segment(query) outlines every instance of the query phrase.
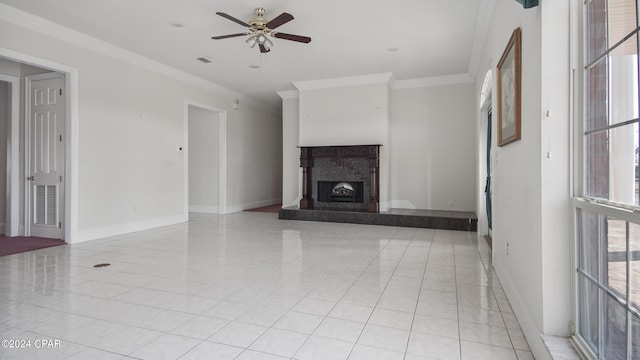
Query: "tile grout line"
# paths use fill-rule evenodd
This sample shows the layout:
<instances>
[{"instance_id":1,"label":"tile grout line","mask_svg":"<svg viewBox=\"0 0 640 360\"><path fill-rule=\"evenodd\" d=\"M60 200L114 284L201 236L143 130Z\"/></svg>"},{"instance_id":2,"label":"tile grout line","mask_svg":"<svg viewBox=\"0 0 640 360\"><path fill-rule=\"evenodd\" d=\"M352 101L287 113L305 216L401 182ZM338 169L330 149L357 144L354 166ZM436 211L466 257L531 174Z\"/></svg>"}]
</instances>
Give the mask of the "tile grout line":
<instances>
[{"instance_id":1,"label":"tile grout line","mask_svg":"<svg viewBox=\"0 0 640 360\"><path fill-rule=\"evenodd\" d=\"M498 307L498 311L508 337L511 345L511 348L517 360L518 357L517 352L513 342L511 334L509 333L509 329L504 318L503 312L497 299L493 285L493 282L498 279L494 279L495 274L492 263L492 257L489 258L489 264L485 263L484 259L481 255L479 249L476 249L480 258L482 264L485 272L487 275L489 283L488 286L491 290L491 293L496 301ZM500 286L502 290L502 285L497 281ZM492 275L489 278L489 273Z\"/></svg>"},{"instance_id":2,"label":"tile grout line","mask_svg":"<svg viewBox=\"0 0 640 360\"><path fill-rule=\"evenodd\" d=\"M335 308L337 304L341 302L344 297L355 285L360 278L366 273L366 269L380 256L380 253L386 249L393 239L398 231L397 229L391 237L392 239L388 241L384 247L378 251L377 255L369 262L365 268L358 277L349 288L340 298L328 313L325 317L321 323L328 317ZM395 267L394 271L388 281L386 282L385 287L382 291L380 296L376 302L376 305L373 306L373 310L364 323L364 325L357 339L353 343L349 352L346 358L347 359L350 357L362 333L372 315L375 310L376 306L380 299L392 277L395 272ZM295 353L293 357L295 359ZM406 253L406 248L405 251ZM404 256L404 251L403 254Z\"/></svg>"},{"instance_id":3,"label":"tile grout line","mask_svg":"<svg viewBox=\"0 0 640 360\"><path fill-rule=\"evenodd\" d=\"M305 340L296 350L294 354L290 359L295 359L295 356L306 343L313 334L329 316L329 315L335 308L339 302L343 299L346 294L362 276L366 271L362 271L358 277L342 296L337 301L332 308L328 311L327 315L323 315L323 320L316 326L311 334L307 334L299 333L307 336ZM239 353L234 359L239 357L245 350L256 351L248 348L254 343L261 337L279 321L290 311L298 304L306 298L311 291L308 291L299 301L282 315L275 323L270 326L245 348L244 348L243 352ZM366 269L376 258L374 257L367 265ZM380 252L382 252L386 246L378 252L378 257ZM276 354L266 353L271 355L280 356ZM233 294L236 294L243 290L241 290ZM283 329L274 328L281 331ZM299 332L291 331L292 332L298 333ZM317 315L315 314L308 314L311 315ZM283 330L284 331L289 331L291 330ZM317 299L316 297L312 299ZM317 300L322 300L321 298ZM331 340L336 340L335 338ZM231 322L236 320L232 320Z\"/></svg>"},{"instance_id":4,"label":"tile grout line","mask_svg":"<svg viewBox=\"0 0 640 360\"><path fill-rule=\"evenodd\" d=\"M409 330L409 335L403 356L403 360L405 360L407 355L414 323L416 316L418 307L420 302L420 298L423 284L429 261L429 258L431 254L431 250L433 245L433 240L435 236L435 231L434 231L429 242L429 248L424 266L424 270L423 270L421 279L420 288L417 301L414 310L411 323Z\"/></svg>"}]
</instances>

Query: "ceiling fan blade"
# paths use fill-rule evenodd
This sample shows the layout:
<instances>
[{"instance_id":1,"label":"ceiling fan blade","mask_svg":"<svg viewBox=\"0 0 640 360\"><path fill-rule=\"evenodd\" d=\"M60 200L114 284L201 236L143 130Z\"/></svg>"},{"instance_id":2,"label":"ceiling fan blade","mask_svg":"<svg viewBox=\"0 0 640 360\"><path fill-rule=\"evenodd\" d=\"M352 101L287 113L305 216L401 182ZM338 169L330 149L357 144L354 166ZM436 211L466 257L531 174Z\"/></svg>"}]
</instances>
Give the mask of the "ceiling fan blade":
<instances>
[{"instance_id":1,"label":"ceiling fan blade","mask_svg":"<svg viewBox=\"0 0 640 360\"><path fill-rule=\"evenodd\" d=\"M249 33L235 33L237 34L232 34L220 36L215 36L211 39L218 40L229 38L242 36L249 35Z\"/></svg>"},{"instance_id":2,"label":"ceiling fan blade","mask_svg":"<svg viewBox=\"0 0 640 360\"><path fill-rule=\"evenodd\" d=\"M310 37L303 36L284 33L278 33L280 32L276 33L272 33L272 36L282 39L299 42L306 43L312 42Z\"/></svg>"},{"instance_id":3,"label":"ceiling fan blade","mask_svg":"<svg viewBox=\"0 0 640 360\"><path fill-rule=\"evenodd\" d=\"M221 12L216 12L216 14L241 25L246 27L250 27L250 25L245 22L234 17L225 13Z\"/></svg>"},{"instance_id":4,"label":"ceiling fan blade","mask_svg":"<svg viewBox=\"0 0 640 360\"><path fill-rule=\"evenodd\" d=\"M259 44L260 52L262 53L266 53L270 51L270 49L268 49L264 46L265 45Z\"/></svg>"},{"instance_id":5,"label":"ceiling fan blade","mask_svg":"<svg viewBox=\"0 0 640 360\"><path fill-rule=\"evenodd\" d=\"M294 19L294 18L291 14L284 12L278 16L270 21L265 25L268 28L273 30L274 29Z\"/></svg>"}]
</instances>

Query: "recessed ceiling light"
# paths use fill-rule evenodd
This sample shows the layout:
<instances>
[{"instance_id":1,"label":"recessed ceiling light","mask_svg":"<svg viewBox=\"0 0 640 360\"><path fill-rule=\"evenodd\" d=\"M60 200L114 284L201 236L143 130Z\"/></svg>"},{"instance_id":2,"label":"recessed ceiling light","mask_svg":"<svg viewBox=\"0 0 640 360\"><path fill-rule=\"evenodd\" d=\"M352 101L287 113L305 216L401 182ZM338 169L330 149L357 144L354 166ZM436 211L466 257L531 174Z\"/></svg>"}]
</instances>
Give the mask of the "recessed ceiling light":
<instances>
[{"instance_id":1,"label":"recessed ceiling light","mask_svg":"<svg viewBox=\"0 0 640 360\"><path fill-rule=\"evenodd\" d=\"M261 67L258 65L252 64L254 65L249 65L250 68L254 69L258 69Z\"/></svg>"},{"instance_id":2,"label":"recessed ceiling light","mask_svg":"<svg viewBox=\"0 0 640 360\"><path fill-rule=\"evenodd\" d=\"M203 63L210 63L212 62L212 58L208 57L201 57L197 58L197 60Z\"/></svg>"},{"instance_id":3,"label":"recessed ceiling light","mask_svg":"<svg viewBox=\"0 0 640 360\"><path fill-rule=\"evenodd\" d=\"M182 23L174 21L171 21L167 23L174 28L183 28L186 26Z\"/></svg>"},{"instance_id":4,"label":"recessed ceiling light","mask_svg":"<svg viewBox=\"0 0 640 360\"><path fill-rule=\"evenodd\" d=\"M386 51L391 52L396 52L400 49L396 47L390 47L386 49L388 50Z\"/></svg>"}]
</instances>

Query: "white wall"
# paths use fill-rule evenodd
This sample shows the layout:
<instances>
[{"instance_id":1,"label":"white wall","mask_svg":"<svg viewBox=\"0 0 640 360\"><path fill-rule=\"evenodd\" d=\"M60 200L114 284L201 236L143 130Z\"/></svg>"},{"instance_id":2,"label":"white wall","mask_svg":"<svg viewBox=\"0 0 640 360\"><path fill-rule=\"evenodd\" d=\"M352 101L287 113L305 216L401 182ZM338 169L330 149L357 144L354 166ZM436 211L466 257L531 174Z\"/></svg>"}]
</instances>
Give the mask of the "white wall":
<instances>
[{"instance_id":1,"label":"white wall","mask_svg":"<svg viewBox=\"0 0 640 360\"><path fill-rule=\"evenodd\" d=\"M390 198L390 126L391 107L390 84L393 80L392 73L384 73L344 78L318 80L293 83L299 90L299 114L298 118L299 146L377 145L381 145L379 164L379 199L381 211L389 210ZM293 172L289 170L286 177L293 176ZM293 116L287 120L293 121Z\"/></svg>"},{"instance_id":2,"label":"white wall","mask_svg":"<svg viewBox=\"0 0 640 360\"><path fill-rule=\"evenodd\" d=\"M475 211L475 180L474 175L476 158L474 85L470 82L465 84L420 87L394 90L392 94L391 139L391 191L392 207L442 210Z\"/></svg>"},{"instance_id":3,"label":"white wall","mask_svg":"<svg viewBox=\"0 0 640 360\"><path fill-rule=\"evenodd\" d=\"M514 29L522 27L522 139L503 147L494 147L494 160L492 177L493 185L493 248L494 266L534 351L540 344L537 336L542 332L542 288L541 233L541 169L540 146L541 135L540 124L541 113L540 52L540 21L539 8L525 10L514 0L498 0L476 76L476 99L478 99L484 76L487 70L495 67ZM493 139L497 139L497 126L493 126ZM496 94L493 98L493 108L496 109Z\"/></svg>"},{"instance_id":4,"label":"white wall","mask_svg":"<svg viewBox=\"0 0 640 360\"><path fill-rule=\"evenodd\" d=\"M572 280L574 272L572 227L570 198L571 194L571 151L570 146L571 128L570 71L570 7L568 1L548 1L541 7L542 36L542 121L541 149L542 167L542 227L541 240L542 244L543 314L544 333L550 335L569 336L568 323L572 318Z\"/></svg>"},{"instance_id":5,"label":"white wall","mask_svg":"<svg viewBox=\"0 0 640 360\"><path fill-rule=\"evenodd\" d=\"M476 110L484 76L487 70L494 69L515 27L522 27L522 139L502 147L495 146L497 113L494 113L493 139L493 264L536 358L544 359L549 357L539 335L568 335L568 323L571 318L570 301L571 295L571 238L569 212L569 90L569 63L568 59L569 15L567 2L544 2L538 7L526 10L514 0L496 0L492 20L476 73ZM477 109L477 136L481 136L482 118L486 113ZM495 110L497 95L494 88L493 105ZM544 116L549 109L550 117Z\"/></svg>"},{"instance_id":6,"label":"white wall","mask_svg":"<svg viewBox=\"0 0 640 360\"><path fill-rule=\"evenodd\" d=\"M239 109L229 112L227 124L227 212L233 212L245 209L281 203L282 199L282 118L281 112L275 113L267 112L250 106L246 106L241 102Z\"/></svg>"},{"instance_id":7,"label":"white wall","mask_svg":"<svg viewBox=\"0 0 640 360\"><path fill-rule=\"evenodd\" d=\"M312 82L326 85L331 83L340 85L326 88L300 91L300 99L293 95L298 92L282 92L285 153L284 157L283 192L290 206L297 205L300 195L299 150L294 146L373 144L382 144L380 161L381 183L381 210L388 207L445 210L475 211L475 185L474 181L475 161L474 89L472 81L468 76L432 79L415 79L408 81L395 81L396 87L389 87L388 80L393 77L387 74ZM376 79L378 84L361 84L362 79ZM354 123L358 123L359 130L353 129L349 119L355 119ZM350 129L344 134L333 134L337 129ZM295 131L299 125L300 143ZM356 82L354 86L345 86L350 82Z\"/></svg>"},{"instance_id":8,"label":"white wall","mask_svg":"<svg viewBox=\"0 0 640 360\"><path fill-rule=\"evenodd\" d=\"M299 103L297 91L291 92L281 92L279 93L283 100L283 118L282 122L283 126L283 145L282 149L283 155L283 171L282 194L282 201L283 207L294 206L298 206L301 195L301 170L299 166Z\"/></svg>"},{"instance_id":9,"label":"white wall","mask_svg":"<svg viewBox=\"0 0 640 360\"><path fill-rule=\"evenodd\" d=\"M188 109L188 159L189 175L189 210L195 212L218 212L218 190L219 160L219 116L217 112L190 105Z\"/></svg>"},{"instance_id":10,"label":"white wall","mask_svg":"<svg viewBox=\"0 0 640 360\"><path fill-rule=\"evenodd\" d=\"M386 144L388 129L388 84L384 83L350 86L334 87L318 89L300 90L300 99L299 146L306 146L361 145Z\"/></svg>"},{"instance_id":11,"label":"white wall","mask_svg":"<svg viewBox=\"0 0 640 360\"><path fill-rule=\"evenodd\" d=\"M186 142L184 106L186 100L227 111L227 158L229 169L227 176L227 210L237 210L268 198L279 198L281 175L281 127L280 112L213 84L203 81L112 46L40 20L24 24L44 30L33 31L0 19L0 48L8 49L30 59L42 59L76 69L78 74L78 146L75 150L78 156L77 223L71 224L77 231L77 237L66 241L75 242L184 221L188 218L185 209L185 154L176 149ZM241 110L232 110L234 97L241 99Z\"/></svg>"}]
</instances>

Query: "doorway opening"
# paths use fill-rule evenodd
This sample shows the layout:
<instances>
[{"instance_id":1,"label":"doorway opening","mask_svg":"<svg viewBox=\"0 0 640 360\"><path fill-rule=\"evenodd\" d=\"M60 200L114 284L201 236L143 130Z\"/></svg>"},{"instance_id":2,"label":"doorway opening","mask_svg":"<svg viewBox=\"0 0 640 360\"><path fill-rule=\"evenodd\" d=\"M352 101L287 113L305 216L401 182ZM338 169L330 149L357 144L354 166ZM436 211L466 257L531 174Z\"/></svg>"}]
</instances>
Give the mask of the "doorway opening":
<instances>
[{"instance_id":1,"label":"doorway opening","mask_svg":"<svg viewBox=\"0 0 640 360\"><path fill-rule=\"evenodd\" d=\"M492 247L492 110L490 107L487 113L486 149L486 166L485 195L485 207L487 219L487 233L485 237L490 248Z\"/></svg>"},{"instance_id":2,"label":"doorway opening","mask_svg":"<svg viewBox=\"0 0 640 360\"><path fill-rule=\"evenodd\" d=\"M25 236L34 236L46 238L60 239L64 237L62 226L64 218L64 170L65 166L64 157L65 142L64 127L65 109L64 98L67 94L64 90L64 75L56 72L48 72L39 74L25 76L25 83L24 166L26 179L25 188Z\"/></svg>"},{"instance_id":3,"label":"doorway opening","mask_svg":"<svg viewBox=\"0 0 640 360\"><path fill-rule=\"evenodd\" d=\"M478 212L479 216L478 223L478 229L486 241L490 250L492 247L492 226L493 222L492 213L492 162L493 158L492 149L492 135L493 129L492 125L493 121L492 116L492 91L493 75L491 70L488 70L485 76L480 97L479 152L479 186L482 194L479 199L479 205Z\"/></svg>"},{"instance_id":4,"label":"doorway opening","mask_svg":"<svg viewBox=\"0 0 640 360\"><path fill-rule=\"evenodd\" d=\"M0 201L0 204L4 203L5 207L0 205L0 218L5 220L0 231L4 236L13 237L19 235L20 217L20 202L12 197L16 196L19 198L20 191L19 186L19 171L12 171L12 165L19 163L19 154L13 151L11 144L12 132L18 130L19 124L20 80L19 76L11 76L0 73L0 174L4 175L0 177L0 196L5 201Z\"/></svg>"},{"instance_id":5,"label":"doorway opening","mask_svg":"<svg viewBox=\"0 0 640 360\"><path fill-rule=\"evenodd\" d=\"M186 177L185 182L187 189L185 193L187 213L201 213L226 214L226 111L195 103L189 101L186 105L186 161Z\"/></svg>"},{"instance_id":6,"label":"doorway opening","mask_svg":"<svg viewBox=\"0 0 640 360\"><path fill-rule=\"evenodd\" d=\"M72 204L77 198L77 176L77 171L73 171L78 156L71 151L77 147L77 69L0 47L0 82L5 84L5 92L0 101L8 105L3 115L6 132L0 135L1 156L6 159L6 164L0 164L0 167L6 169L6 180L4 188L0 183L0 191L5 202L4 211L4 234L9 237L34 236L58 239L71 243L77 230L70 225L76 224L77 210ZM31 154L38 153L42 154L41 150L51 156L58 171L34 174L28 163ZM46 89L35 86L39 80L57 78L57 84L47 84ZM49 131L49 137L34 137L28 132L31 128L43 135L43 131ZM56 105L60 111L54 112L44 110L39 105ZM40 228L32 232L34 223L33 219ZM51 162L41 170L51 170ZM33 186L31 175L37 180L37 186ZM26 142L27 138L31 139L31 143ZM32 107L32 99L36 107Z\"/></svg>"}]
</instances>

